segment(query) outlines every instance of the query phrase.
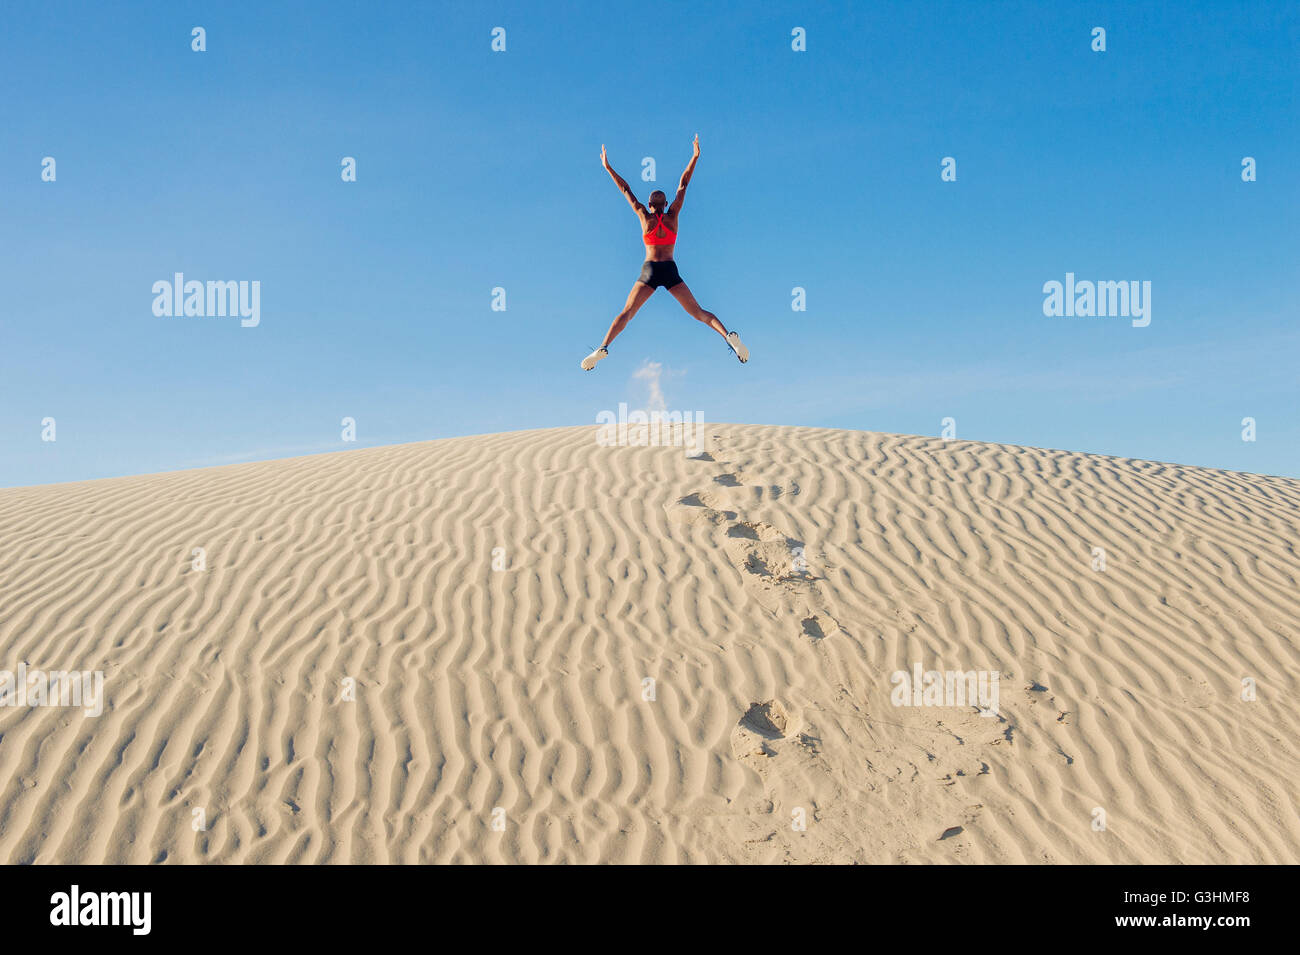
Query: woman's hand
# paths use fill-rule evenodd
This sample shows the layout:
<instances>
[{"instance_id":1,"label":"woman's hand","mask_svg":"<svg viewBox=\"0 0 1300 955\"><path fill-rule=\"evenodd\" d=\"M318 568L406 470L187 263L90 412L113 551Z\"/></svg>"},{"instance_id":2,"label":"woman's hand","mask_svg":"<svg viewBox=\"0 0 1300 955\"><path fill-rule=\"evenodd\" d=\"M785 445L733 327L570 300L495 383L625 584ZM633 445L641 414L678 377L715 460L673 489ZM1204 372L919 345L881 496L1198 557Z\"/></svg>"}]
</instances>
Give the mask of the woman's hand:
<instances>
[{"instance_id":1,"label":"woman's hand","mask_svg":"<svg viewBox=\"0 0 1300 955\"><path fill-rule=\"evenodd\" d=\"M601 163L604 168L609 169L609 164L607 159L606 148L604 144L602 144L600 157L601 159Z\"/></svg>"},{"instance_id":2,"label":"woman's hand","mask_svg":"<svg viewBox=\"0 0 1300 955\"><path fill-rule=\"evenodd\" d=\"M693 157L698 158L700 154L699 137L696 133L693 143Z\"/></svg>"}]
</instances>

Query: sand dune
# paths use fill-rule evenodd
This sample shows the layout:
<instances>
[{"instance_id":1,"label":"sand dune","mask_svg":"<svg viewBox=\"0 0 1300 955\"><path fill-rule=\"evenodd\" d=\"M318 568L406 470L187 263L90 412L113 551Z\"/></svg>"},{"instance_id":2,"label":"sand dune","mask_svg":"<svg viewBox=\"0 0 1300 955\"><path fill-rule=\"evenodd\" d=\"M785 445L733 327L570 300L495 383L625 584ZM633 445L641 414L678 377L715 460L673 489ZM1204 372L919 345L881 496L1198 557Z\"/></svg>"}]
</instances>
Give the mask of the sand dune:
<instances>
[{"instance_id":1,"label":"sand dune","mask_svg":"<svg viewBox=\"0 0 1300 955\"><path fill-rule=\"evenodd\" d=\"M677 447L600 447L590 427L492 435L141 477L0 491L0 668L103 671L103 715L55 706L0 706L0 860L13 863L288 862L1300 862L1300 589L1300 481L986 443L802 428L708 425L709 454L694 460ZM997 716L970 705L894 706L891 674L923 669L998 672Z\"/></svg>"}]
</instances>

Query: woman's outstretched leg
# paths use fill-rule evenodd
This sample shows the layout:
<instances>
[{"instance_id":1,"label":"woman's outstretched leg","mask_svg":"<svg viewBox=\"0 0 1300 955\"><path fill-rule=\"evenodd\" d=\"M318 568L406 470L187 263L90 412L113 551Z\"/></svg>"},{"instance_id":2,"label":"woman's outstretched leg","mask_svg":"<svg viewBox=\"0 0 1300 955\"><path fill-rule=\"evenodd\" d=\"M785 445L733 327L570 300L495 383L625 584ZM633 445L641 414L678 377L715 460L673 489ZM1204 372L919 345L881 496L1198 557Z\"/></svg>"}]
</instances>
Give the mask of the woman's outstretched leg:
<instances>
[{"instance_id":1,"label":"woman's outstretched leg","mask_svg":"<svg viewBox=\"0 0 1300 955\"><path fill-rule=\"evenodd\" d=\"M585 370L592 370L598 362L608 354L608 347L623 330L646 300L652 295L655 289L638 280L631 289L624 307L613 320L600 346L581 362L581 367Z\"/></svg>"},{"instance_id":2,"label":"woman's outstretched leg","mask_svg":"<svg viewBox=\"0 0 1300 955\"><path fill-rule=\"evenodd\" d=\"M716 331L725 339L728 335L728 331L716 315L703 309L698 303L686 283L682 282L668 290L691 316L708 325Z\"/></svg>"},{"instance_id":3,"label":"woman's outstretched leg","mask_svg":"<svg viewBox=\"0 0 1300 955\"><path fill-rule=\"evenodd\" d=\"M602 347L607 347L623 330L646 300L652 295L655 289L645 283L637 281L631 289L624 307L612 322L602 343Z\"/></svg>"},{"instance_id":4,"label":"woman's outstretched leg","mask_svg":"<svg viewBox=\"0 0 1300 955\"><path fill-rule=\"evenodd\" d=\"M737 333L733 331L729 332L717 316L701 307L686 284L683 282L670 288L670 292L691 316L709 326L722 336L742 363L748 360L748 350L741 342Z\"/></svg>"}]
</instances>

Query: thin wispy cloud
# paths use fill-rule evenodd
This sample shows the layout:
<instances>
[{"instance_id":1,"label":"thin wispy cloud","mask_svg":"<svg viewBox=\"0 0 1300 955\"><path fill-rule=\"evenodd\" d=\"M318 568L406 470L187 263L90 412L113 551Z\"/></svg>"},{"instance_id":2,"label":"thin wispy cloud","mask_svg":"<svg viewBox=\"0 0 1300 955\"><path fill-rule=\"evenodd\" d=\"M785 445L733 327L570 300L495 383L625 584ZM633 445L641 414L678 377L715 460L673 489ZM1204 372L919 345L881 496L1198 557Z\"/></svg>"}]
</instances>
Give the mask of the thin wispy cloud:
<instances>
[{"instance_id":1,"label":"thin wispy cloud","mask_svg":"<svg viewBox=\"0 0 1300 955\"><path fill-rule=\"evenodd\" d=\"M306 444L288 445L269 448L202 457L182 462L181 469L215 467L273 459L296 457L371 446L373 441L363 445L355 444L345 446L336 441Z\"/></svg>"},{"instance_id":2,"label":"thin wispy cloud","mask_svg":"<svg viewBox=\"0 0 1300 955\"><path fill-rule=\"evenodd\" d=\"M644 382L647 390L645 410L650 411L667 411L667 405L662 385L665 374L662 363L645 360L640 367L633 372L633 378Z\"/></svg>"},{"instance_id":3,"label":"thin wispy cloud","mask_svg":"<svg viewBox=\"0 0 1300 955\"><path fill-rule=\"evenodd\" d=\"M791 389L803 399L795 403L805 412L879 409L920 401L955 400L998 394L1071 395L1078 403L1106 403L1144 393L1160 392L1251 376L1259 388L1279 378L1279 367L1260 362L1260 354L1300 353L1300 336L1287 333L1267 338L1232 342L1204 342L1144 348L1105 356L1063 357L1052 367L1027 367L1016 359L955 364L936 369L874 371L860 375L822 376L819 389Z\"/></svg>"}]
</instances>

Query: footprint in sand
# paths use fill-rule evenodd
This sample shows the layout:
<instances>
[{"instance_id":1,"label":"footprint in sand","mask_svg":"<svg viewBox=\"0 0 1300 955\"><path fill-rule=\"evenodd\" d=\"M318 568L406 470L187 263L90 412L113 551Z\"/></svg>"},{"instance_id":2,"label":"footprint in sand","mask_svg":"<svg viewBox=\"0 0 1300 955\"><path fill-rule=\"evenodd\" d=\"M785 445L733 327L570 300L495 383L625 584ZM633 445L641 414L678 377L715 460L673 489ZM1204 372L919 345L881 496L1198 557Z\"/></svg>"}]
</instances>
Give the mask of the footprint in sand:
<instances>
[{"instance_id":1,"label":"footprint in sand","mask_svg":"<svg viewBox=\"0 0 1300 955\"><path fill-rule=\"evenodd\" d=\"M789 708L778 699L752 703L733 731L732 738L733 753L739 758L754 757L774 757L779 753L774 745L797 736L801 725Z\"/></svg>"},{"instance_id":2,"label":"footprint in sand","mask_svg":"<svg viewBox=\"0 0 1300 955\"><path fill-rule=\"evenodd\" d=\"M796 632L817 642L841 630L839 624L824 609L815 582L820 579L810 570L803 543L769 523L744 520L737 512L726 507L735 497L728 492L748 489L738 468L713 476L714 487L687 495L665 506L668 518L675 523L690 525L705 524L726 529L723 544L730 561L740 573L743 586L770 610L792 611L801 622Z\"/></svg>"}]
</instances>

